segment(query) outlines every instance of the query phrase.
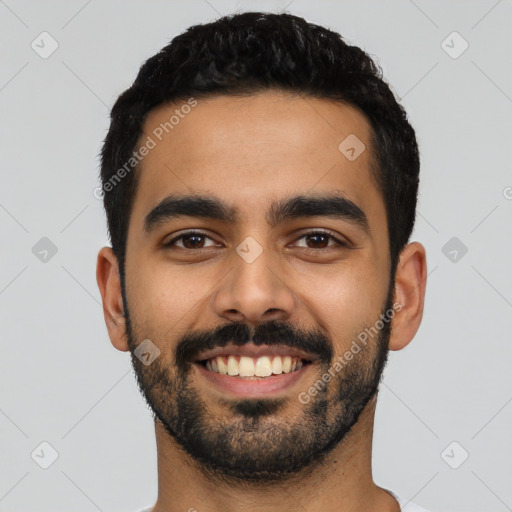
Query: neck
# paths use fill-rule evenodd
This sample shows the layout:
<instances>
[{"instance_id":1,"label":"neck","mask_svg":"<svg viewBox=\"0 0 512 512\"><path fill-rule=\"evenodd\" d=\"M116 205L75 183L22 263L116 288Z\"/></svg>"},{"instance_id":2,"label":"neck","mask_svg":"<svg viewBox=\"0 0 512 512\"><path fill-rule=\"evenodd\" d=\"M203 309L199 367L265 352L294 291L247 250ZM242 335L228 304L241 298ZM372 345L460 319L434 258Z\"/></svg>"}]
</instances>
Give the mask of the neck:
<instances>
[{"instance_id":1,"label":"neck","mask_svg":"<svg viewBox=\"0 0 512 512\"><path fill-rule=\"evenodd\" d=\"M243 510L254 512L268 512L277 510L318 512L333 509L333 502L336 510L347 512L368 512L378 510L382 512L399 512L400 508L395 499L373 482L371 464L372 441L376 399L369 402L347 437L329 454L324 463L315 469L286 481L270 485L234 484L224 480L215 481L207 477L170 436L159 421L155 422L158 458L158 498L152 512L233 512Z\"/></svg>"}]
</instances>

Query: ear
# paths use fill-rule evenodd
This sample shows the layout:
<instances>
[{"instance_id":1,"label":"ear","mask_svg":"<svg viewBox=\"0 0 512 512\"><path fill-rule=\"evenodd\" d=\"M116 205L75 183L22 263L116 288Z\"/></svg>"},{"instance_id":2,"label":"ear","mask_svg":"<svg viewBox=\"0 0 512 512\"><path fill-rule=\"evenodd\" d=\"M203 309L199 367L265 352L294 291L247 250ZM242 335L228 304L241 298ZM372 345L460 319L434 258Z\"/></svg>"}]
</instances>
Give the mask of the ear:
<instances>
[{"instance_id":1,"label":"ear","mask_svg":"<svg viewBox=\"0 0 512 512\"><path fill-rule=\"evenodd\" d=\"M121 290L121 286L119 270L117 259L111 247L104 247L98 252L96 275L97 282L102 298L104 316L108 332L112 345L120 351L129 351L126 335L126 328Z\"/></svg>"},{"instance_id":2,"label":"ear","mask_svg":"<svg viewBox=\"0 0 512 512\"><path fill-rule=\"evenodd\" d=\"M395 278L395 294L394 307L397 312L393 318L389 346L389 350L401 350L410 343L419 328L423 314L427 274L425 249L419 242L414 242L407 245L401 252Z\"/></svg>"}]
</instances>

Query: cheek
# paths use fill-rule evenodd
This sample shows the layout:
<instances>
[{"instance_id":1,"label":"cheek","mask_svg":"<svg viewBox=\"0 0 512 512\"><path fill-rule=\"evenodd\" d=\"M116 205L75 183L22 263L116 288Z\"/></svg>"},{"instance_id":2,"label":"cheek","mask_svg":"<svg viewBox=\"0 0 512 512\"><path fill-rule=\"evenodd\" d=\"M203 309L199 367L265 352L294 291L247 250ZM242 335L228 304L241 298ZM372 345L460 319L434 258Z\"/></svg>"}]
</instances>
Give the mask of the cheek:
<instances>
[{"instance_id":1,"label":"cheek","mask_svg":"<svg viewBox=\"0 0 512 512\"><path fill-rule=\"evenodd\" d=\"M354 269L346 269L339 272L331 272L329 276L321 280L315 279L315 287L303 296L303 300L314 312L316 322L324 326L329 332L336 350L339 351L351 343L353 337L378 319L385 301L387 293L387 281L371 267L366 266L364 271L359 272Z\"/></svg>"},{"instance_id":2,"label":"cheek","mask_svg":"<svg viewBox=\"0 0 512 512\"><path fill-rule=\"evenodd\" d=\"M195 308L199 307L203 300L207 300L209 291L211 291L212 283L209 276L197 271L192 272L187 266L171 268L168 264L157 265L154 261L152 265L145 265L139 264L133 268L129 285L128 297L131 315L136 319L137 325L155 333L160 333L169 331L181 321L186 321L187 315L194 315Z\"/></svg>"}]
</instances>

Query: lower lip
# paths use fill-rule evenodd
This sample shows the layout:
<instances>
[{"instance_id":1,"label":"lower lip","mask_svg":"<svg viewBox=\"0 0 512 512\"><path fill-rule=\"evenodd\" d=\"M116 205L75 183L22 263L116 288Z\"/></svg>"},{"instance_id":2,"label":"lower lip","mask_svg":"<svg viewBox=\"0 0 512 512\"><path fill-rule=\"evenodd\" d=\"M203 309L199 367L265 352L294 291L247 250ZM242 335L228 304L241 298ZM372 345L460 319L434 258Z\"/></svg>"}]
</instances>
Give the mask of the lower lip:
<instances>
[{"instance_id":1,"label":"lower lip","mask_svg":"<svg viewBox=\"0 0 512 512\"><path fill-rule=\"evenodd\" d=\"M307 364L300 369L286 374L273 375L265 378L253 379L248 379L235 376L224 375L208 370L200 363L194 363L192 366L196 368L200 375L204 377L217 388L224 392L237 397L243 397L247 398L274 395L280 392L287 391L301 378L311 365L311 363Z\"/></svg>"}]
</instances>

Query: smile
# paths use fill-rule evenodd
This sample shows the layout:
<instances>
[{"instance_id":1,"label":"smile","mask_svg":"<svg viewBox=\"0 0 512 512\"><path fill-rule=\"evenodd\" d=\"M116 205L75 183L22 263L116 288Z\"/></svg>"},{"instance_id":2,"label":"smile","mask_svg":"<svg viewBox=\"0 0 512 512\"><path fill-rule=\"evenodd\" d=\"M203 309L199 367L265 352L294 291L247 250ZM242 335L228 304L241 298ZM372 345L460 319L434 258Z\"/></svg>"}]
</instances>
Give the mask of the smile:
<instances>
[{"instance_id":1,"label":"smile","mask_svg":"<svg viewBox=\"0 0 512 512\"><path fill-rule=\"evenodd\" d=\"M208 381L209 387L224 394L247 398L272 395L286 391L290 388L302 377L317 358L313 355L285 346L275 346L247 344L241 347L230 345L203 352L196 359L193 364L200 376Z\"/></svg>"},{"instance_id":2,"label":"smile","mask_svg":"<svg viewBox=\"0 0 512 512\"><path fill-rule=\"evenodd\" d=\"M287 374L301 369L308 362L298 357L284 356L263 356L256 358L244 356L238 356L230 355L228 356L218 356L207 360L203 362L206 369L212 372L223 375L236 376L243 378L249 378L253 377L260 378L264 378L275 375Z\"/></svg>"}]
</instances>

